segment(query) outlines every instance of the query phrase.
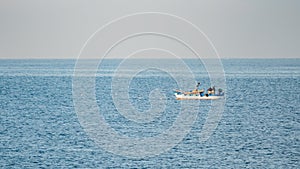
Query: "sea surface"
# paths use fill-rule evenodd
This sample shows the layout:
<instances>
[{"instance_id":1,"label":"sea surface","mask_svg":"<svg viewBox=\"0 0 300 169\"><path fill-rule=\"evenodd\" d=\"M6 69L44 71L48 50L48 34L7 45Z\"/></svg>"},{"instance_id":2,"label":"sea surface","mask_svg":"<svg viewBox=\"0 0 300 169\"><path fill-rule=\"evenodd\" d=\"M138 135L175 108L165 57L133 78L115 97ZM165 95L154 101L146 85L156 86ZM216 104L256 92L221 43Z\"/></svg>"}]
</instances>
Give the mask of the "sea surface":
<instances>
[{"instance_id":1,"label":"sea surface","mask_svg":"<svg viewBox=\"0 0 300 169\"><path fill-rule=\"evenodd\" d=\"M300 168L300 59L222 59L222 64L226 81L226 100L220 121L208 140L200 142L200 135L212 105L212 101L198 101L193 109L197 109L197 114L186 135L175 145L158 153L152 153L151 147L147 147L142 151L148 151L151 155L139 156L137 149L134 157L126 154L126 149L122 149L121 144L107 146L96 141L89 135L79 119L74 96L74 76L75 60L42 60L37 59L27 60L4 60L0 61L0 168ZM176 100L173 94L173 89L179 88L177 82L184 81L186 74L172 60L166 59L134 59L127 63L127 67L118 67L123 61L119 59L108 59L101 62L94 74L92 67L76 68L77 72L81 73L83 81L86 77L94 78L95 102L99 109L98 115L102 117L107 125L120 135L129 138L138 138L147 139L155 137L171 128L179 117L181 105L190 102ZM117 94L128 97L125 107L131 106L139 113L147 113L155 96L165 104L157 116L148 122L137 122L121 114L116 104L120 96L114 96L112 90L117 90ZM210 84L210 78L202 62L198 60L187 59L183 61L189 68L194 76L194 81L184 82L191 86L182 90L194 89L197 81L201 82L201 86L206 89L214 84ZM130 85L113 80L117 72L119 78L130 78ZM168 71L164 71L155 67L146 67L150 63L156 63L163 64ZM136 72L130 68L140 66L145 70ZM153 140L158 147L165 140ZM97 62L96 60L85 60L87 65ZM159 91L158 95L151 95L154 91ZM118 84L115 89L112 83ZM123 69L119 72L115 71L119 68ZM169 74L176 74L176 78ZM106 138L105 133L100 136ZM118 147L123 153L118 152ZM132 111L126 109L122 111ZM126 88L125 92L122 87Z\"/></svg>"}]
</instances>

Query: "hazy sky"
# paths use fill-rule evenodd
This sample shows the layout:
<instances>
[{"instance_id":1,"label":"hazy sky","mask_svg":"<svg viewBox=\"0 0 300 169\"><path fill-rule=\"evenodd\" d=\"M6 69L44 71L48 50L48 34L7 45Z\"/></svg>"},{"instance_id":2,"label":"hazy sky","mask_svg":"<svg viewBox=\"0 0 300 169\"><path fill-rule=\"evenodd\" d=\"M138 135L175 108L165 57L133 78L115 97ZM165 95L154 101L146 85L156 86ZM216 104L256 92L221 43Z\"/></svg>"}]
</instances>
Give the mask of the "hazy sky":
<instances>
[{"instance_id":1,"label":"hazy sky","mask_svg":"<svg viewBox=\"0 0 300 169\"><path fill-rule=\"evenodd\" d=\"M187 19L193 23L203 31L211 40L222 58L237 57L261 57L268 58L287 57L300 58L300 0L294 0L189 0L159 0L155 1L151 0L147 1L143 0L118 0L93 1L79 0L65 0L61 1L51 0L47 1L35 0L1 0L0 5L0 58L76 58L81 48L87 39L100 27L114 19L130 14L140 12L161 12L176 15Z\"/></svg>"}]
</instances>

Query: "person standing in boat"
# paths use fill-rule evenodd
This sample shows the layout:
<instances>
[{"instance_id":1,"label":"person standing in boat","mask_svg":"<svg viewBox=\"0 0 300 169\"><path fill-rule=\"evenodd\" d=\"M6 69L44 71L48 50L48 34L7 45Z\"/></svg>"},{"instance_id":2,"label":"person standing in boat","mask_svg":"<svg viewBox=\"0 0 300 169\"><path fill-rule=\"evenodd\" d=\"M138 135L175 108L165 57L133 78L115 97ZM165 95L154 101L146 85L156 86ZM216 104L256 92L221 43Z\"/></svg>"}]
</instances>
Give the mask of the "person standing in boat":
<instances>
[{"instance_id":1,"label":"person standing in boat","mask_svg":"<svg viewBox=\"0 0 300 169\"><path fill-rule=\"evenodd\" d=\"M201 83L199 81L196 86L196 90L195 88L196 93L200 95L201 96L203 96L204 92L204 91L205 90L201 89L200 88Z\"/></svg>"},{"instance_id":2,"label":"person standing in boat","mask_svg":"<svg viewBox=\"0 0 300 169\"><path fill-rule=\"evenodd\" d=\"M201 84L199 81L196 86L196 89L194 90L198 91Z\"/></svg>"},{"instance_id":3,"label":"person standing in boat","mask_svg":"<svg viewBox=\"0 0 300 169\"><path fill-rule=\"evenodd\" d=\"M223 93L223 91L220 87L218 90L218 95L223 95L222 91Z\"/></svg>"},{"instance_id":4,"label":"person standing in boat","mask_svg":"<svg viewBox=\"0 0 300 169\"><path fill-rule=\"evenodd\" d=\"M190 91L192 94L198 94L199 93L198 89L199 91L200 82L198 82L194 90Z\"/></svg>"}]
</instances>

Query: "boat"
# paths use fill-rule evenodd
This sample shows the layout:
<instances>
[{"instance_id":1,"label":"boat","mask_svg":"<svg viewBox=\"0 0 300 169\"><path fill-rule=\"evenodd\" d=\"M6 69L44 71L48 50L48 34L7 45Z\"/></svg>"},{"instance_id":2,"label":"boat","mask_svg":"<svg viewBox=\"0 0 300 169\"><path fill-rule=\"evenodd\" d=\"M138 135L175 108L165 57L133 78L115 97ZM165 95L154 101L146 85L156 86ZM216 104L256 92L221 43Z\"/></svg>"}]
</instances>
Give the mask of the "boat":
<instances>
[{"instance_id":1,"label":"boat","mask_svg":"<svg viewBox=\"0 0 300 169\"><path fill-rule=\"evenodd\" d=\"M195 90L187 92L180 90L174 90L174 95L175 95L177 100L215 100L220 99L224 97L224 93L221 88L220 90L219 88L218 92L219 90L218 94L215 94L214 88L209 88L207 93L205 95L204 93L204 89L200 90Z\"/></svg>"}]
</instances>

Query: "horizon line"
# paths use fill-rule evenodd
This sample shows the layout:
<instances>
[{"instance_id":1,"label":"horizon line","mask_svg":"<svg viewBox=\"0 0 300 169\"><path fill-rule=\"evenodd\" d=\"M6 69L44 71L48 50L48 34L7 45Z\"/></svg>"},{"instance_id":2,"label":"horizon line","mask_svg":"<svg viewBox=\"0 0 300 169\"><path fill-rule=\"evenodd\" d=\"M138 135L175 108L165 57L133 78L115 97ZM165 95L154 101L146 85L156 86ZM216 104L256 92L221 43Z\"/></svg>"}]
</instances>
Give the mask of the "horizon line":
<instances>
[{"instance_id":1,"label":"horizon line","mask_svg":"<svg viewBox=\"0 0 300 169\"><path fill-rule=\"evenodd\" d=\"M35 57L29 58L31 57L10 57L12 58L6 57L0 57L0 60L44 60L42 59L48 60L52 60L50 59L57 60L76 60L79 58L63 57L49 57L43 58ZM300 59L300 56L296 57L219 57L219 59ZM179 58L170 58L166 57L160 58L156 57L152 58L142 57L140 58L126 58L128 59L177 59ZM218 58L210 58L206 57L202 58L190 57L184 57L179 59L216 59ZM104 59L108 59L106 60L113 59L126 59L122 57L111 57L107 58L101 58ZM90 58L81 58L79 59L86 60L90 60L101 59L92 57Z\"/></svg>"}]
</instances>

